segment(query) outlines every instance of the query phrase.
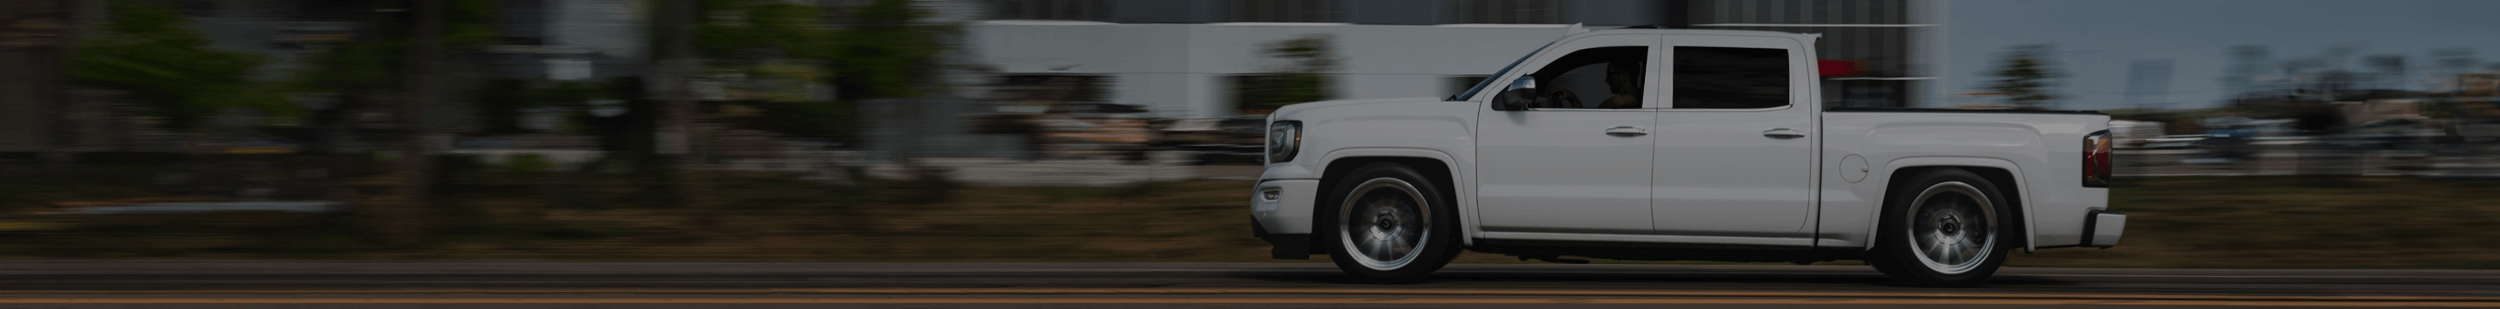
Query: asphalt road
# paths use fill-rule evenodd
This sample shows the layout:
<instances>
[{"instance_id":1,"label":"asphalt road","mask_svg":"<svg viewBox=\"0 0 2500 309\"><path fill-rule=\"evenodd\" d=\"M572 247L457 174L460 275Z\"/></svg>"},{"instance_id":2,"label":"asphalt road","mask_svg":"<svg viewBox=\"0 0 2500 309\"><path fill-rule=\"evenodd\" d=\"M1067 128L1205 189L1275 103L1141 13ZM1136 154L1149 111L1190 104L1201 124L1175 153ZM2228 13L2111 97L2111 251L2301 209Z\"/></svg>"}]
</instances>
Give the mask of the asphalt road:
<instances>
[{"instance_id":1,"label":"asphalt road","mask_svg":"<svg viewBox=\"0 0 2500 309\"><path fill-rule=\"evenodd\" d=\"M1230 307L1251 308L1380 308L1639 307L1878 307L2224 307L2247 306L2354 307L2500 307L2500 271L2436 270L2230 270L2007 268L1984 288L1941 289L1899 286L1863 266L1723 266L1602 264L1459 264L1440 272L1428 283L1393 285L1348 284L1326 263L632 263L97 261L0 260L0 308L684 308L891 308L895 307L1104 308Z\"/></svg>"}]
</instances>

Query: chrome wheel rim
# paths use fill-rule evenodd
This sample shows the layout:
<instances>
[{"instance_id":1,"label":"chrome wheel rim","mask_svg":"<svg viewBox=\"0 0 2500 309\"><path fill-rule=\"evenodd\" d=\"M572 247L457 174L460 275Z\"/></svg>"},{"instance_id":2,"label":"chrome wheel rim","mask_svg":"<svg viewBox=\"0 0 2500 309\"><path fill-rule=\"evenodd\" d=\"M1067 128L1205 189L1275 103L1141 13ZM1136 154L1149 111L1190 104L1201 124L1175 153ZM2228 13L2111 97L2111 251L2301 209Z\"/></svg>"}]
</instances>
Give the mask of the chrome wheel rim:
<instances>
[{"instance_id":1,"label":"chrome wheel rim","mask_svg":"<svg viewBox=\"0 0 2500 309\"><path fill-rule=\"evenodd\" d=\"M1934 185L1922 192L1910 205L1907 235L1909 249L1927 268L1945 274L1960 274L1975 270L1989 258L1997 244L1998 226L1993 208L1977 188L1963 182L1949 181Z\"/></svg>"},{"instance_id":2,"label":"chrome wheel rim","mask_svg":"<svg viewBox=\"0 0 2500 309\"><path fill-rule=\"evenodd\" d=\"M1358 185L1342 203L1337 217L1339 242L1351 259L1370 269L1386 271L1399 269L1411 263L1421 255L1432 229L1430 208L1423 205L1424 198L1412 184L1393 178L1375 178Z\"/></svg>"}]
</instances>

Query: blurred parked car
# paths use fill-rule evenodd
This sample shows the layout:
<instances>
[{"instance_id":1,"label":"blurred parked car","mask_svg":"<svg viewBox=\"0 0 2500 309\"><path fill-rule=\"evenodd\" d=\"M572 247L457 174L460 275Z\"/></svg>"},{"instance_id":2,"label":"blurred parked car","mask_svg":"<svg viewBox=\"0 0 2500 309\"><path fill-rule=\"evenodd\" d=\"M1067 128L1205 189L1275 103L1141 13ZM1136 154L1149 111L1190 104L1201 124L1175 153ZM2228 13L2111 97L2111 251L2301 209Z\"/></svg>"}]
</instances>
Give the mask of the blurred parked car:
<instances>
[{"instance_id":1,"label":"blurred parked car","mask_svg":"<svg viewBox=\"0 0 2500 309\"><path fill-rule=\"evenodd\" d=\"M2462 141L2466 143L2491 143L2500 142L2500 118L2487 118L2485 119L2478 119L2462 120L2456 127L2457 134L2462 137Z\"/></svg>"},{"instance_id":2,"label":"blurred parked car","mask_svg":"<svg viewBox=\"0 0 2500 309\"><path fill-rule=\"evenodd\" d=\"M2435 139L2445 135L2442 129L2428 125L2425 121L2414 119L2387 119L2366 122L2351 129L2344 138L2352 146L2358 149L2424 149Z\"/></svg>"},{"instance_id":3,"label":"blurred parked car","mask_svg":"<svg viewBox=\"0 0 2500 309\"><path fill-rule=\"evenodd\" d=\"M1157 131L1153 143L1159 146L1182 147L1248 147L1247 151L1257 152L1264 144L1265 126L1262 119L1248 118L1236 119L1180 119Z\"/></svg>"},{"instance_id":4,"label":"blurred parked car","mask_svg":"<svg viewBox=\"0 0 2500 309\"><path fill-rule=\"evenodd\" d=\"M1211 118L1207 119L1179 119L1152 132L1154 135L1150 144L1159 148L1200 152L1194 160L1201 162L1211 162L1235 156L1254 161L1262 154L1266 136L1264 119L1254 118L1242 118L1230 119Z\"/></svg>"},{"instance_id":5,"label":"blurred parked car","mask_svg":"<svg viewBox=\"0 0 2500 309\"><path fill-rule=\"evenodd\" d=\"M2109 127L2119 148L2147 148L2152 143L2151 139L2159 138L2165 135L2162 122L2145 121L2111 120Z\"/></svg>"},{"instance_id":6,"label":"blurred parked car","mask_svg":"<svg viewBox=\"0 0 2500 309\"><path fill-rule=\"evenodd\" d=\"M2205 134L2186 134L2184 135L2165 135L2157 137L2142 139L2136 148L2155 149L2167 149L2188 148L2197 147L2213 135Z\"/></svg>"}]
</instances>

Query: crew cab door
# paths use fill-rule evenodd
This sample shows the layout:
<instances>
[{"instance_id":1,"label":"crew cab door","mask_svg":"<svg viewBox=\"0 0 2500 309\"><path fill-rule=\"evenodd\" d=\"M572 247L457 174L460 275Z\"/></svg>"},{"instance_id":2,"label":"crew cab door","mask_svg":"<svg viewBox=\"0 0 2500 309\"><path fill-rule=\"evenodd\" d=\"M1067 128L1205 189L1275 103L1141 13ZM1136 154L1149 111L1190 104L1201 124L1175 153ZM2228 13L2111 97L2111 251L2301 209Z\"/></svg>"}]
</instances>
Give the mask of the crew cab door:
<instances>
[{"instance_id":1,"label":"crew cab door","mask_svg":"<svg viewBox=\"0 0 2500 309\"><path fill-rule=\"evenodd\" d=\"M1654 34L1592 35L1559 44L1496 78L1494 85L1505 85L1522 76L1533 76L1543 96L1568 96L1576 99L1512 112L1492 108L1498 94L1485 96L1478 120L1478 223L1487 232L1580 233L1647 235L1651 232L1651 168L1655 110L1648 107L1657 105L1655 92L1637 83L1642 72L1654 72L1660 36ZM1621 74L1627 69L1634 70L1627 81Z\"/></svg>"},{"instance_id":2,"label":"crew cab door","mask_svg":"<svg viewBox=\"0 0 2500 309\"><path fill-rule=\"evenodd\" d=\"M1793 238L1810 236L1809 223L1813 213L1814 150L1819 138L1815 120L1817 105L1809 94L1810 70L1803 65L1809 58L1804 42L1782 37L1677 35L1664 38L1667 68L1659 76L1670 104L1657 115L1653 200L1656 233L1665 235Z\"/></svg>"}]
</instances>

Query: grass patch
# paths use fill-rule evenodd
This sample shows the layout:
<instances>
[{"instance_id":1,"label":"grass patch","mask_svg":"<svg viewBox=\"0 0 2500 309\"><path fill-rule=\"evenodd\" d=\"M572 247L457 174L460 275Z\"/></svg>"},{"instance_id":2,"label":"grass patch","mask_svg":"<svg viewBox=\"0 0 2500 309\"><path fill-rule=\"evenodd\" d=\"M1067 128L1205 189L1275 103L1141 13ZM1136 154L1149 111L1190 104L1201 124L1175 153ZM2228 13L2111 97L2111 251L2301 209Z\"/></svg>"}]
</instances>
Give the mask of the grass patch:
<instances>
[{"instance_id":1,"label":"grass patch","mask_svg":"<svg viewBox=\"0 0 2500 309\"><path fill-rule=\"evenodd\" d=\"M426 244L413 247L376 246L358 217L345 214L246 213L201 215L36 216L21 212L0 215L0 222L33 222L69 228L0 232L0 257L149 257L323 259L508 259L605 261L1268 261L1266 244L1250 237L1245 208L1250 183L1239 181L1158 182L1116 187L978 187L931 181L863 179L847 186L804 181L790 174L704 171L670 177L701 177L704 188L679 189L649 183L654 178L584 173L493 170L469 174L444 188L431 211ZM2292 177L2178 177L2128 180L2112 191L2113 209L2129 212L2131 222L2122 246L2114 249L2054 249L2014 256L2013 266L2352 268L2500 268L2500 225L2493 180L2440 180L2398 177L2361 178L2341 187L2309 187ZM145 195L136 189L64 188L62 198L115 198ZM1506 256L1468 253L1461 262L1518 263ZM695 204L676 197L678 191L699 194ZM95 186L105 182L68 182L50 186Z\"/></svg>"},{"instance_id":2,"label":"grass patch","mask_svg":"<svg viewBox=\"0 0 2500 309\"><path fill-rule=\"evenodd\" d=\"M2472 268L2500 268L2500 241L2500 231L2489 228L2500 223L2500 195L2490 192L2500 181L2488 180L2381 177L2354 178L2349 185L2328 187L2310 186L2300 177L2168 177L2126 180L2125 187L2112 189L2112 209L2128 212L2130 224L2120 247L2106 250L2082 249L2052 249L2015 257L2010 265L2026 266L2167 267L2251 267Z\"/></svg>"}]
</instances>

